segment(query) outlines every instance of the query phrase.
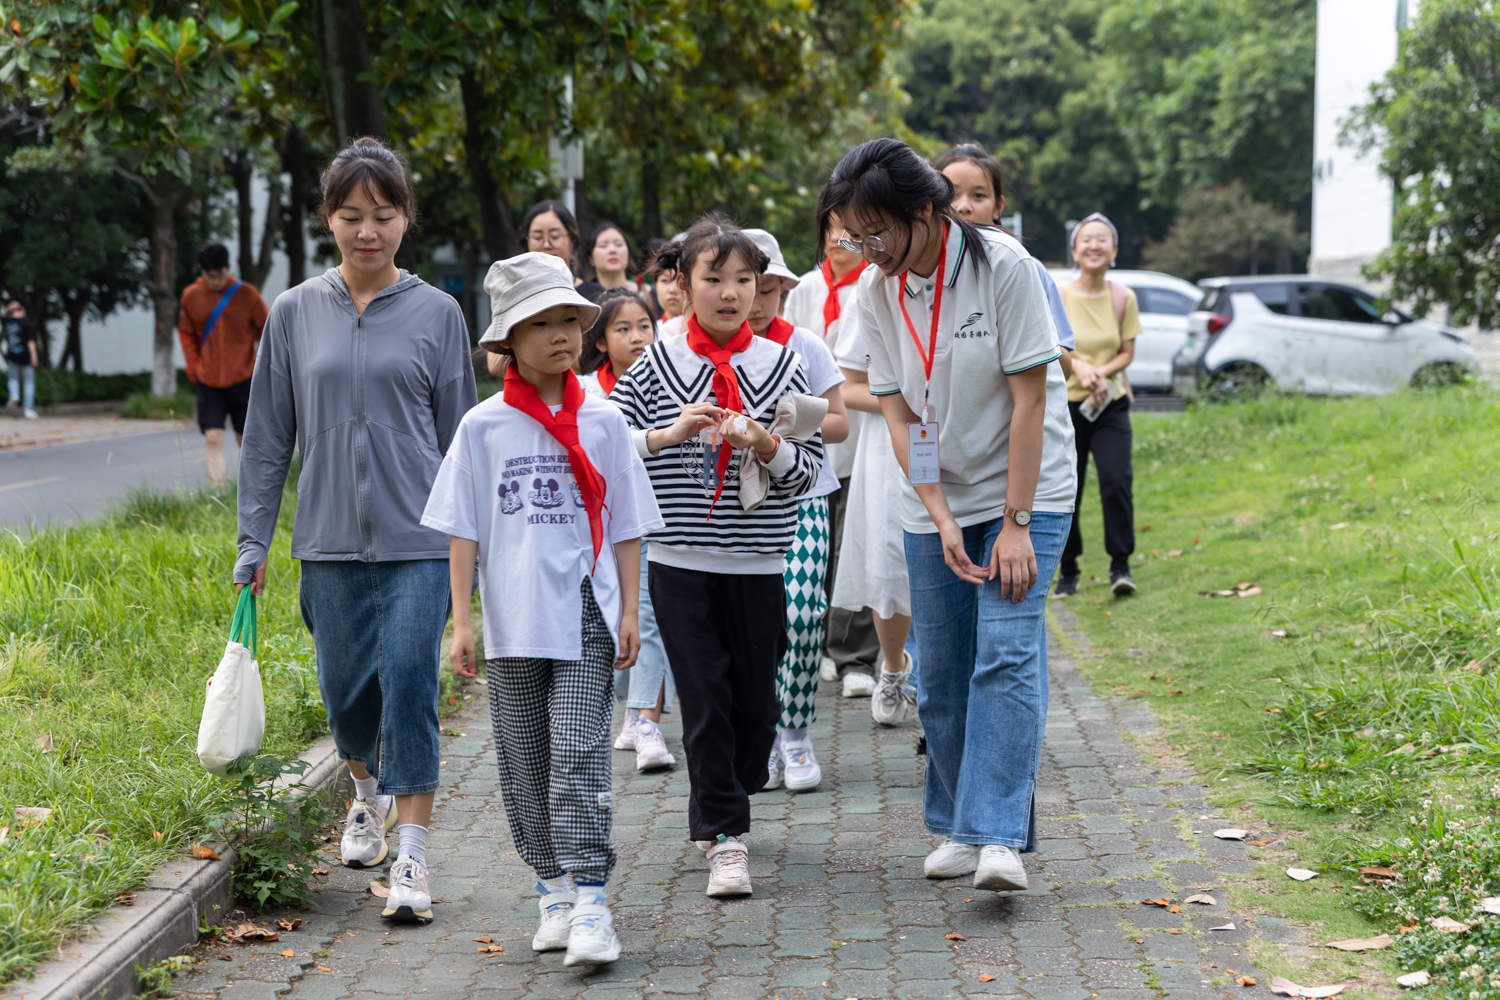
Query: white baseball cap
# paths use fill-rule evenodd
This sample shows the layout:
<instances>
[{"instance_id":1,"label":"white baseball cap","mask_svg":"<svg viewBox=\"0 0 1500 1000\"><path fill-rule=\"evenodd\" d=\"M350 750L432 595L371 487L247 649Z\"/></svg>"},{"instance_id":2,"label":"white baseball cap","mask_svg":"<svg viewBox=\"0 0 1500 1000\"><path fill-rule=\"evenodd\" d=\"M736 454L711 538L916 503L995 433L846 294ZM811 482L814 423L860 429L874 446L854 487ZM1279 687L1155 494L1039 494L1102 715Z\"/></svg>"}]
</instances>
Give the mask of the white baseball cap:
<instances>
[{"instance_id":1,"label":"white baseball cap","mask_svg":"<svg viewBox=\"0 0 1500 1000\"><path fill-rule=\"evenodd\" d=\"M769 257L769 263L764 273L782 278L784 282L790 282L787 288L794 287L800 283L800 278L788 268L776 238L764 229L746 229L742 231Z\"/></svg>"},{"instance_id":2,"label":"white baseball cap","mask_svg":"<svg viewBox=\"0 0 1500 1000\"><path fill-rule=\"evenodd\" d=\"M567 305L578 307L580 323L584 331L591 327L601 312L600 307L575 291L572 274L560 258L540 252L525 252L509 259L493 262L482 285L491 298L492 323L478 342L482 345L504 341L514 325L556 306Z\"/></svg>"}]
</instances>

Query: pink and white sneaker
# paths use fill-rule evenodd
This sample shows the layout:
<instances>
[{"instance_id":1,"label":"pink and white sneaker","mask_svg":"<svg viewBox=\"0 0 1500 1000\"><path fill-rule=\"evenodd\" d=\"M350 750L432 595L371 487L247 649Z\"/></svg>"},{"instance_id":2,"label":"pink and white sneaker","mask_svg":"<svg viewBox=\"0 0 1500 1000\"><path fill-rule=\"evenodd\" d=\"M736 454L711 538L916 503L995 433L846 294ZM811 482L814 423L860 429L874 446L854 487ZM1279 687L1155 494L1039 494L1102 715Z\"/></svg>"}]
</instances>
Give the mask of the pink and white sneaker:
<instances>
[{"instance_id":1,"label":"pink and white sneaker","mask_svg":"<svg viewBox=\"0 0 1500 1000\"><path fill-rule=\"evenodd\" d=\"M614 749L633 751L637 749L637 735L636 728L639 717L637 709L626 708L625 714L620 733L613 742Z\"/></svg>"}]
</instances>

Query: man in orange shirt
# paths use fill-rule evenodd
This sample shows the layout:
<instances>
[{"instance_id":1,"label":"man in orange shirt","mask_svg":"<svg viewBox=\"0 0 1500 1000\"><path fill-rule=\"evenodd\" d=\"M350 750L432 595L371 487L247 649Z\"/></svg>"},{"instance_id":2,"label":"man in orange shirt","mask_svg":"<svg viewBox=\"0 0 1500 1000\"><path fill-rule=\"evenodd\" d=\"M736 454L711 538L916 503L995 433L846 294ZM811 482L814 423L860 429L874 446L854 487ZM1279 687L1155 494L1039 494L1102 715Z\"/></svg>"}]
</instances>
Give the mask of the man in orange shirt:
<instances>
[{"instance_id":1,"label":"man in orange shirt","mask_svg":"<svg viewBox=\"0 0 1500 1000\"><path fill-rule=\"evenodd\" d=\"M255 287L230 275L228 249L220 243L205 244L196 257L202 275L182 293L179 314L179 332L190 381L196 383L198 423L205 437L207 473L216 489L224 485L226 472L223 448L225 417L231 420L238 440L242 439L258 342L269 310Z\"/></svg>"}]
</instances>

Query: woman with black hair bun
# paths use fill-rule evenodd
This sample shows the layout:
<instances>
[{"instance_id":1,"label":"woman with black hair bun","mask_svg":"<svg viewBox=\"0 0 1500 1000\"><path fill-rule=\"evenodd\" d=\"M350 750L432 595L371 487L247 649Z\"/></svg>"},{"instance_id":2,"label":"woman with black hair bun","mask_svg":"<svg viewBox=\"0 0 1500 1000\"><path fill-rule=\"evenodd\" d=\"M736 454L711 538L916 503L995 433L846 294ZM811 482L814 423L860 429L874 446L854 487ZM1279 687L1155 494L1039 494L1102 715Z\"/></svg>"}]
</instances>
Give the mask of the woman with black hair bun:
<instances>
[{"instance_id":1,"label":"woman with black hair bun","mask_svg":"<svg viewBox=\"0 0 1500 1000\"><path fill-rule=\"evenodd\" d=\"M819 238L825 241L837 216L842 246L862 253L870 265L859 280L854 316L867 353L869 390L877 398L902 472L901 515L920 672L917 708L929 742L923 816L930 832L945 838L923 864L927 877L948 879L974 873L975 888L1022 891L1029 885L1019 853L1035 848L1035 795L1047 704L1044 615L1046 596L1070 523L1074 497L1074 451L1057 335L1038 271L1017 239L990 225L974 225L953 209L954 185L903 142L878 138L853 149L840 160L818 202Z\"/></svg>"}]
</instances>

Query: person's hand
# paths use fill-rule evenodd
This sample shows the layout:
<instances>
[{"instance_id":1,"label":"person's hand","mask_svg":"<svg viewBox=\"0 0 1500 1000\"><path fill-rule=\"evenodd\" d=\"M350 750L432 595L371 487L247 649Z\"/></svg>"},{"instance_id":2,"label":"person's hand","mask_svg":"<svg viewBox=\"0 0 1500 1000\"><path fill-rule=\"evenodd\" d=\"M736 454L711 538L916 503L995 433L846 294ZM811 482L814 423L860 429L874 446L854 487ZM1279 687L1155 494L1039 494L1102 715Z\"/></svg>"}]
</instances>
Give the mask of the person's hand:
<instances>
[{"instance_id":1,"label":"person's hand","mask_svg":"<svg viewBox=\"0 0 1500 1000\"><path fill-rule=\"evenodd\" d=\"M1090 388L1090 400L1095 407L1100 407L1106 403L1108 399L1109 385L1106 379L1096 376L1097 380L1095 385Z\"/></svg>"},{"instance_id":2,"label":"person's hand","mask_svg":"<svg viewBox=\"0 0 1500 1000\"><path fill-rule=\"evenodd\" d=\"M686 405L677 420L666 428L653 429L655 437L653 452L659 452L661 448L683 443L705 428L713 427L722 420L724 411L712 403L699 402Z\"/></svg>"},{"instance_id":3,"label":"person's hand","mask_svg":"<svg viewBox=\"0 0 1500 1000\"><path fill-rule=\"evenodd\" d=\"M743 415L725 411L725 416L717 432L736 449L752 448L759 453L763 453L769 458L777 446L776 442L766 429L756 421ZM737 431L735 425L742 420L745 428L743 433Z\"/></svg>"},{"instance_id":4,"label":"person's hand","mask_svg":"<svg viewBox=\"0 0 1500 1000\"><path fill-rule=\"evenodd\" d=\"M962 527L958 526L956 521L949 518L939 526L939 535L942 542L945 562L952 571L965 583L982 584L991 577L986 577L984 569L976 565L969 559L964 543Z\"/></svg>"},{"instance_id":5,"label":"person's hand","mask_svg":"<svg viewBox=\"0 0 1500 1000\"><path fill-rule=\"evenodd\" d=\"M1013 520L1006 518L992 549L987 574L990 580L999 579L1002 597L1009 597L1015 604L1024 600L1029 589L1036 584L1038 575L1034 550L1029 534L1029 528L1015 524Z\"/></svg>"},{"instance_id":6,"label":"person's hand","mask_svg":"<svg viewBox=\"0 0 1500 1000\"><path fill-rule=\"evenodd\" d=\"M475 645L471 626L455 623L453 629L453 635L448 656L455 676L470 679L476 677L476 658Z\"/></svg>"},{"instance_id":7,"label":"person's hand","mask_svg":"<svg viewBox=\"0 0 1500 1000\"><path fill-rule=\"evenodd\" d=\"M258 597L263 596L265 589L266 569L267 563L263 562L255 571L250 582L251 591L252 595ZM245 588L246 584L236 584L236 592L237 594Z\"/></svg>"},{"instance_id":8,"label":"person's hand","mask_svg":"<svg viewBox=\"0 0 1500 1000\"><path fill-rule=\"evenodd\" d=\"M618 627L619 639L618 654L614 666L617 671L622 671L634 666L641 648L641 643L637 616L633 614L622 614Z\"/></svg>"},{"instance_id":9,"label":"person's hand","mask_svg":"<svg viewBox=\"0 0 1500 1000\"><path fill-rule=\"evenodd\" d=\"M1073 373L1080 387L1093 393L1098 385L1104 381L1097 368L1074 353L1072 360Z\"/></svg>"}]
</instances>

